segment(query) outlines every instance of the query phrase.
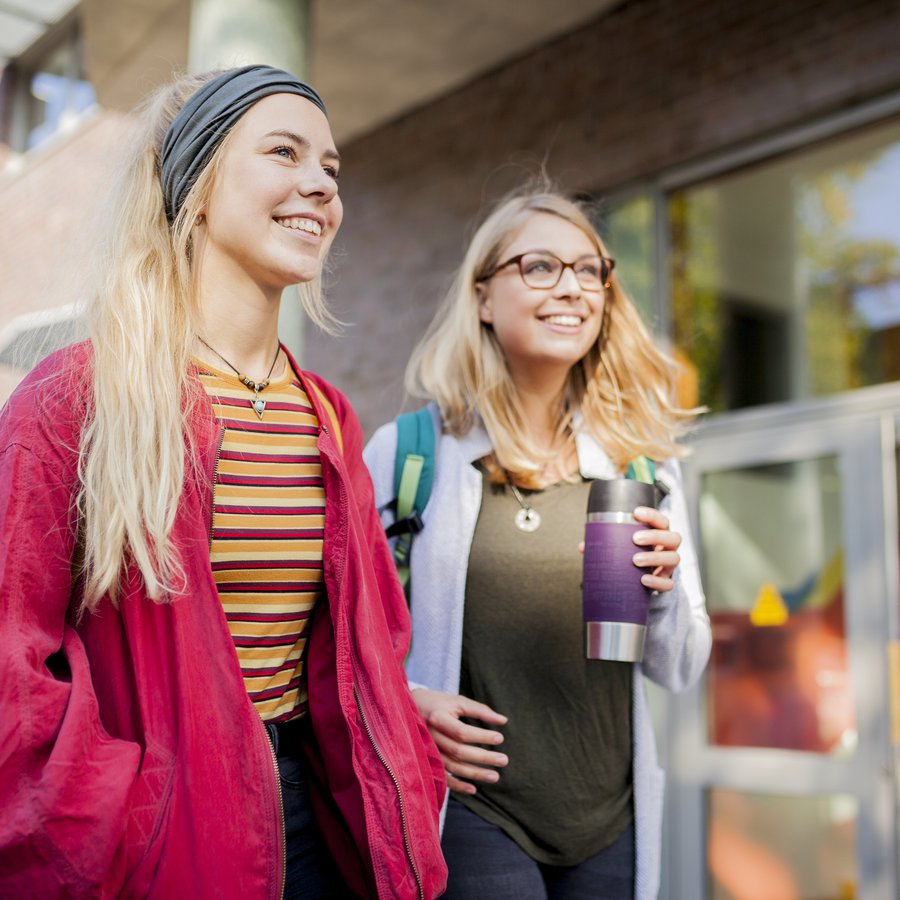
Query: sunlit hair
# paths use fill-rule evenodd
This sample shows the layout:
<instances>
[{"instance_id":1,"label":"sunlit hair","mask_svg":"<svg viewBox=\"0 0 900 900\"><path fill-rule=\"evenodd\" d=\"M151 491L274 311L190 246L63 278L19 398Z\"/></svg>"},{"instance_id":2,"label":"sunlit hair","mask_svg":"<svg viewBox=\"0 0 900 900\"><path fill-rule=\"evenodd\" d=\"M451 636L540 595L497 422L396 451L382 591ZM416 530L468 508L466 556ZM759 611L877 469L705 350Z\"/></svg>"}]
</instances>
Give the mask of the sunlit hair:
<instances>
[{"instance_id":1,"label":"sunlit hair","mask_svg":"<svg viewBox=\"0 0 900 900\"><path fill-rule=\"evenodd\" d=\"M476 282L500 263L511 240L533 215L543 213L556 216L583 231L601 255L610 255L582 207L555 192L544 190L511 196L496 206L476 231L440 309L412 355L406 374L406 389L413 396L432 399L439 405L446 430L458 437L468 432L480 416L493 448L494 470L504 471L523 484L532 485L542 468L555 456L553 449L536 445L529 437L521 405L501 348L492 327L480 321ZM604 321L597 341L580 361L572 366L557 408L556 433L559 440L576 429L592 434L622 471L639 454L658 460L685 455L676 440L696 411L679 409L674 403L677 365L655 346L640 316L613 273L605 297Z\"/></svg>"},{"instance_id":2,"label":"sunlit hair","mask_svg":"<svg viewBox=\"0 0 900 900\"><path fill-rule=\"evenodd\" d=\"M93 610L105 594L116 599L125 562L133 559L153 600L168 600L183 587L182 566L170 534L193 454L186 453L187 424L196 411L199 384L190 376L192 351L202 324L192 253L191 229L210 198L229 137L224 140L191 189L171 228L167 222L159 173L160 150L169 124L189 97L219 72L182 78L154 95L141 112L132 152L124 163L108 208L98 247L99 270L96 289L88 304L88 329L93 351L93 380L88 414L79 449L80 492L77 499L83 559L84 596L82 610ZM300 286L300 300L309 318L325 330L333 330L334 321L325 306L319 278Z\"/></svg>"}]
</instances>

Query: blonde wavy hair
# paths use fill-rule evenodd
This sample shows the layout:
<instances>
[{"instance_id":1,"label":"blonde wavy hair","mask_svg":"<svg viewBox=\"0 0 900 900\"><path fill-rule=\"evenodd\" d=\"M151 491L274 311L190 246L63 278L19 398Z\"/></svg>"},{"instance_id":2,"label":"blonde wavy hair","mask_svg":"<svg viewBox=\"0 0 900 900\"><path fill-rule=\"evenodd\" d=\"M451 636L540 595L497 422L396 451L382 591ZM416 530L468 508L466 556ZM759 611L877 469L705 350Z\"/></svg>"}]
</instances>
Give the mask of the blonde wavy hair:
<instances>
[{"instance_id":1,"label":"blonde wavy hair","mask_svg":"<svg viewBox=\"0 0 900 900\"><path fill-rule=\"evenodd\" d=\"M190 96L220 71L182 78L153 95L142 109L131 155L125 159L101 229L97 286L87 305L88 334L93 348L92 380L86 422L80 437L78 510L83 598L80 612L94 610L104 595L116 600L125 564L134 561L152 599L167 601L183 587L183 567L171 533L186 477L198 474L188 470L195 458L188 445L188 423L196 408L199 386L191 374L191 357L201 322L190 231L214 190L221 161L229 143L227 135L197 179L171 227L167 221L160 178L161 147L169 125ZM335 323L324 304L320 278L299 286L301 303L311 321L331 332Z\"/></svg>"},{"instance_id":2,"label":"blonde wavy hair","mask_svg":"<svg viewBox=\"0 0 900 900\"><path fill-rule=\"evenodd\" d=\"M476 283L495 268L516 232L535 214L555 215L582 230L602 256L610 255L583 208L555 191L542 189L513 195L500 202L477 229L441 307L411 357L406 373L406 390L412 396L434 400L440 408L445 429L456 437L466 434L480 417L493 447L492 474L497 468L525 486L535 486L537 476L554 455L551 449L537 445L529 436L522 409L501 347L491 326L480 322ZM614 274L605 295L604 321L595 345L571 368L556 414L556 437L567 438L577 429L592 434L622 471L636 456L645 455L656 460L685 456L685 450L676 440L699 410L683 410L674 404L677 364L656 347L638 313Z\"/></svg>"}]
</instances>

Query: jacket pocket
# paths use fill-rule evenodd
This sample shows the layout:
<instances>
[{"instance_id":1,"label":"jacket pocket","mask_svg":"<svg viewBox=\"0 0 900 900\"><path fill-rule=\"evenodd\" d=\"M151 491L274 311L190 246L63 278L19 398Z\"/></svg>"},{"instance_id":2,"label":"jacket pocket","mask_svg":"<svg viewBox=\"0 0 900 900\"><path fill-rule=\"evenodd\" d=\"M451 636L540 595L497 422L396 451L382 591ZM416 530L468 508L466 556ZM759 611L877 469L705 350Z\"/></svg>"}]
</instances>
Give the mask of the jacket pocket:
<instances>
[{"instance_id":1,"label":"jacket pocket","mask_svg":"<svg viewBox=\"0 0 900 900\"><path fill-rule=\"evenodd\" d=\"M168 750L153 742L147 744L132 795L129 815L125 827L124 844L126 878L120 897L125 898L146 898L151 891L153 879L159 864L165 839L164 825L171 805L175 767L175 756Z\"/></svg>"}]
</instances>

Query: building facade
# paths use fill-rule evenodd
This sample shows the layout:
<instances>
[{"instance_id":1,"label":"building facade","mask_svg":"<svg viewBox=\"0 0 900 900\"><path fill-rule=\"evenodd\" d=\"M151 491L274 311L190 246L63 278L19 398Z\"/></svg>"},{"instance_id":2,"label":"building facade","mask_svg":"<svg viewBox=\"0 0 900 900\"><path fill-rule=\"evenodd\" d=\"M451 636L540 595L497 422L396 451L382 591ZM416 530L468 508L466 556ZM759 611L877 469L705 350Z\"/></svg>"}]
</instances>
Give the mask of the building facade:
<instances>
[{"instance_id":1,"label":"building facade","mask_svg":"<svg viewBox=\"0 0 900 900\"><path fill-rule=\"evenodd\" d=\"M541 27L541 4L499 4L490 13L462 3L440 27L417 20L417 4L387 3L380 20L331 21L327 4L310 5L308 75L329 102L342 155L345 221L332 255L328 292L345 329L335 338L304 332L302 362L346 390L369 431L407 406L401 381L408 353L432 317L480 211L524 180L545 172L564 190L588 197L626 287L686 372L685 401L705 403L710 412L691 438L695 452L687 466L715 640L713 659L702 686L677 699L653 695L669 782L664 895L669 898L880 898L897 896L898 748L900 744L900 550L897 475L900 458L900 96L900 5L894 0L787 0L780 4L718 0L625 0L617 3L561 4L560 21ZM85 176L114 128L128 128L120 112L162 69L187 65L186 3L170 3L156 35L157 53L118 81L108 57L84 74L110 102L58 144L2 177L5 237L0 242L0 329L43 307L54 309L77 300L58 266L20 266L26 232L41 260L53 214L63 232L79 232L74 204L54 202L74 159ZM86 47L100 1L83 4ZM378 50L406 68L380 69ZM351 113L353 97L362 92L367 102ZM99 190L86 187L82 209ZM5 370L10 389L19 373Z\"/></svg>"}]
</instances>

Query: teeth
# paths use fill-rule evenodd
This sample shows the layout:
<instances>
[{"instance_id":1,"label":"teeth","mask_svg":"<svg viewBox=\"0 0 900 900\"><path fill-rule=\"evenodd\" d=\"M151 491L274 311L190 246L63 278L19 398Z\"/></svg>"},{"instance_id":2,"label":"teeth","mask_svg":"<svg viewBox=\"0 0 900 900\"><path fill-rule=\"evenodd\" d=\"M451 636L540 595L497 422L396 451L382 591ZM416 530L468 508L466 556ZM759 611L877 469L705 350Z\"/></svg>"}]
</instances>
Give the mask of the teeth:
<instances>
[{"instance_id":1,"label":"teeth","mask_svg":"<svg viewBox=\"0 0 900 900\"><path fill-rule=\"evenodd\" d=\"M297 230L301 230L319 236L323 232L320 224L314 220L303 217L286 218L276 219L282 226Z\"/></svg>"},{"instance_id":2,"label":"teeth","mask_svg":"<svg viewBox=\"0 0 900 900\"><path fill-rule=\"evenodd\" d=\"M573 315L555 315L545 317L544 319L547 323L563 326L577 326L581 324L581 318Z\"/></svg>"}]
</instances>

